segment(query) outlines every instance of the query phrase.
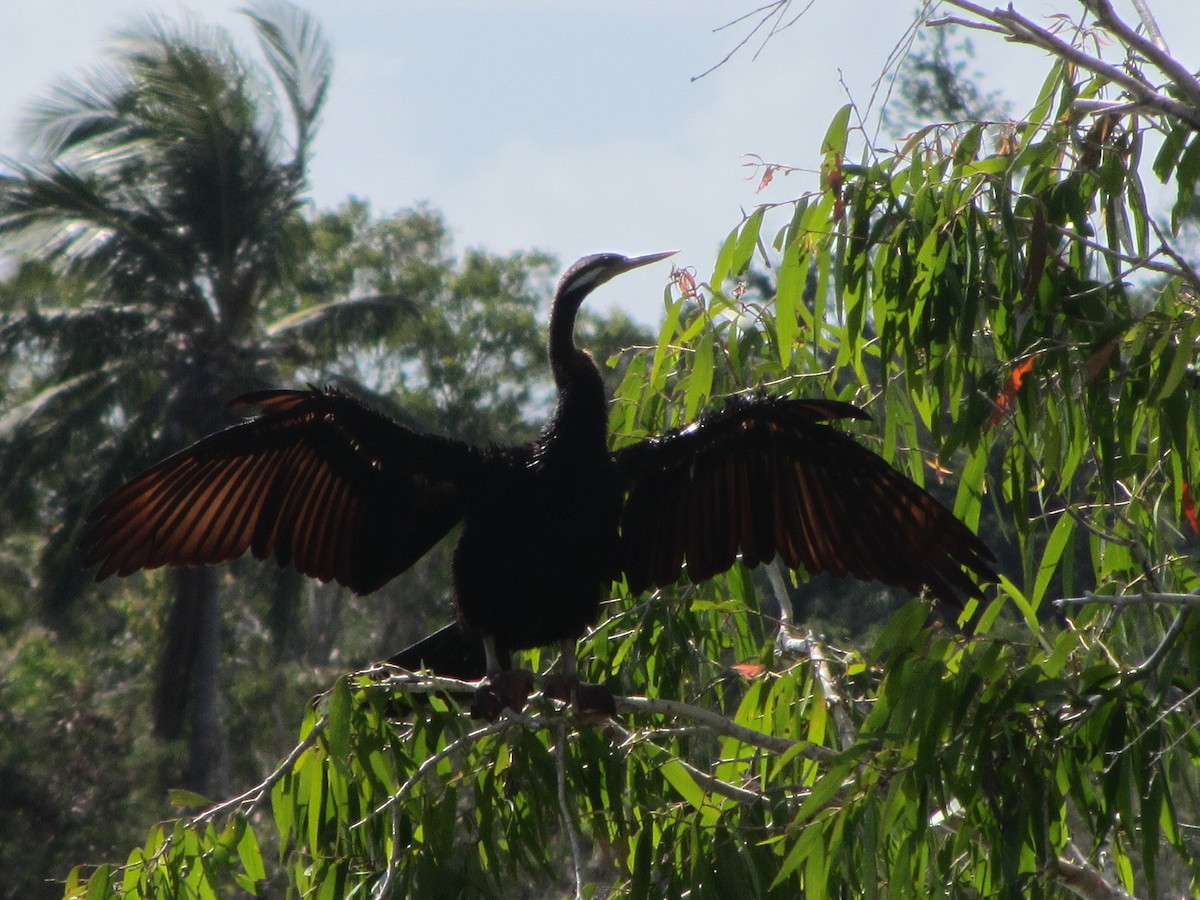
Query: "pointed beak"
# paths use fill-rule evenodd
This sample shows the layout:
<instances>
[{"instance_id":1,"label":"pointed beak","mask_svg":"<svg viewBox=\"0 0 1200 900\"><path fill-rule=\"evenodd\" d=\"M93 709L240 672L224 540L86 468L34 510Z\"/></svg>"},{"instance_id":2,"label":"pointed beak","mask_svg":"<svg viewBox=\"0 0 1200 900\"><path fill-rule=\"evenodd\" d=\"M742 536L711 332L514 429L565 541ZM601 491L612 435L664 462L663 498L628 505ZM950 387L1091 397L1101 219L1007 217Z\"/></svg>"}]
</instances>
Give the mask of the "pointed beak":
<instances>
[{"instance_id":1,"label":"pointed beak","mask_svg":"<svg viewBox=\"0 0 1200 900\"><path fill-rule=\"evenodd\" d=\"M619 271L624 272L669 258L680 251L675 250L634 257L627 258Z\"/></svg>"}]
</instances>

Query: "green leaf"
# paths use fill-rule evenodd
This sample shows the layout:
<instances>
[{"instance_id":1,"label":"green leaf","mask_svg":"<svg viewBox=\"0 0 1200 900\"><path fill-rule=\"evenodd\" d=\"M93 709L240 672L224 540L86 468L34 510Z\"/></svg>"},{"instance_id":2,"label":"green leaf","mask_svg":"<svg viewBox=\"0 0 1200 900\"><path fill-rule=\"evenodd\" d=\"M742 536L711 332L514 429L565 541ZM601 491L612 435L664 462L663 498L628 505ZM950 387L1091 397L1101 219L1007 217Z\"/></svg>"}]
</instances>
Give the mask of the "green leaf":
<instances>
[{"instance_id":1,"label":"green leaf","mask_svg":"<svg viewBox=\"0 0 1200 900\"><path fill-rule=\"evenodd\" d=\"M238 856L246 873L256 884L266 879L266 872L259 848L257 837L252 827L246 826L237 845Z\"/></svg>"},{"instance_id":2,"label":"green leaf","mask_svg":"<svg viewBox=\"0 0 1200 900\"><path fill-rule=\"evenodd\" d=\"M835 114L822 141L821 150L822 154L837 153L844 157L846 152L849 119L852 111L852 104L846 104Z\"/></svg>"},{"instance_id":3,"label":"green leaf","mask_svg":"<svg viewBox=\"0 0 1200 900\"><path fill-rule=\"evenodd\" d=\"M1192 321L1181 328L1176 339L1169 344L1170 363L1156 397L1159 402L1173 395L1180 384L1189 367L1195 360L1194 341L1198 322Z\"/></svg>"},{"instance_id":4,"label":"green leaf","mask_svg":"<svg viewBox=\"0 0 1200 900\"><path fill-rule=\"evenodd\" d=\"M727 236L717 256L710 280L710 284L714 290L720 289L727 278L731 277L731 272L734 254L738 243L739 229L735 228Z\"/></svg>"},{"instance_id":5,"label":"green leaf","mask_svg":"<svg viewBox=\"0 0 1200 900\"><path fill-rule=\"evenodd\" d=\"M1076 522L1073 516L1063 513L1054 527L1048 540L1040 562L1030 603L1031 612L1035 613L1040 607L1050 581L1058 569L1061 557L1073 534ZM1039 633L1040 631L1036 624L1032 626Z\"/></svg>"},{"instance_id":6,"label":"green leaf","mask_svg":"<svg viewBox=\"0 0 1200 900\"><path fill-rule=\"evenodd\" d=\"M734 277L741 276L749 264L757 247L761 229L762 222L766 207L760 206L753 211L742 228L730 259L729 268L729 274Z\"/></svg>"},{"instance_id":7,"label":"green leaf","mask_svg":"<svg viewBox=\"0 0 1200 900\"><path fill-rule=\"evenodd\" d=\"M350 723L352 700L348 678L343 676L337 679L330 693L328 701L328 724L325 734L330 750L331 757L338 762L344 762L350 754Z\"/></svg>"},{"instance_id":8,"label":"green leaf","mask_svg":"<svg viewBox=\"0 0 1200 900\"><path fill-rule=\"evenodd\" d=\"M689 377L685 398L685 415L688 422L695 419L702 404L706 403L711 394L714 372L713 346L714 338L712 330L706 330L700 336L694 348L692 372Z\"/></svg>"},{"instance_id":9,"label":"green leaf","mask_svg":"<svg viewBox=\"0 0 1200 900\"><path fill-rule=\"evenodd\" d=\"M659 768L661 775L680 795L689 804L699 811L704 808L704 793L691 774L678 759L672 758L663 763Z\"/></svg>"},{"instance_id":10,"label":"green leaf","mask_svg":"<svg viewBox=\"0 0 1200 900\"><path fill-rule=\"evenodd\" d=\"M86 895L86 900L107 900L107 898L115 896L111 886L111 881L113 874L113 867L106 863L97 867L88 880L88 885Z\"/></svg>"},{"instance_id":11,"label":"green leaf","mask_svg":"<svg viewBox=\"0 0 1200 900\"><path fill-rule=\"evenodd\" d=\"M172 806L183 808L204 808L212 805L212 800L196 792L187 789L173 788L168 791L168 798Z\"/></svg>"}]
</instances>

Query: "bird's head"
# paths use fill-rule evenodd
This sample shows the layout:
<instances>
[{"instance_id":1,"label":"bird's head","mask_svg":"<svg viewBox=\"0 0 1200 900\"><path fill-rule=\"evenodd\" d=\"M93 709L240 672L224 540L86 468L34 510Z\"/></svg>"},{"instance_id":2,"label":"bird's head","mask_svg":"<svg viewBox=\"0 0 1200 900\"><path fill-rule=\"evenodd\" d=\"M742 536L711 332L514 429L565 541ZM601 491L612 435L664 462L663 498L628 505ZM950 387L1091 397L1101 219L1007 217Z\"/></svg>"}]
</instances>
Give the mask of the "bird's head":
<instances>
[{"instance_id":1,"label":"bird's head","mask_svg":"<svg viewBox=\"0 0 1200 900\"><path fill-rule=\"evenodd\" d=\"M574 263L560 279L556 293L556 307L577 309L588 294L614 277L630 270L668 258L678 251L668 251L635 257L628 257L614 253L604 253L587 256Z\"/></svg>"}]
</instances>

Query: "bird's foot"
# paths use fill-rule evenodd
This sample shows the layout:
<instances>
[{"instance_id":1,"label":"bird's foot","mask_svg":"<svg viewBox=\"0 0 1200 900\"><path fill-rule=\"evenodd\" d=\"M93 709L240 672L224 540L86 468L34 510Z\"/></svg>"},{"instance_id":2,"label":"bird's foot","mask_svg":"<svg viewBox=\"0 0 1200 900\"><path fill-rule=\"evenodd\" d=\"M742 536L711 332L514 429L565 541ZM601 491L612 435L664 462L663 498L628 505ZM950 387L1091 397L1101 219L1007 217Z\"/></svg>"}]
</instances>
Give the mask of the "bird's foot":
<instances>
[{"instance_id":1,"label":"bird's foot","mask_svg":"<svg viewBox=\"0 0 1200 900\"><path fill-rule=\"evenodd\" d=\"M489 675L482 680L476 690L470 709L470 715L474 718L495 721L506 707L520 713L524 708L533 686L534 676L531 671L523 669L514 669Z\"/></svg>"},{"instance_id":2,"label":"bird's foot","mask_svg":"<svg viewBox=\"0 0 1200 900\"><path fill-rule=\"evenodd\" d=\"M560 674L549 674L542 679L543 695L569 704L574 703L579 712L600 713L613 718L616 714L616 706L614 697L610 689L604 685L582 682L577 676Z\"/></svg>"}]
</instances>

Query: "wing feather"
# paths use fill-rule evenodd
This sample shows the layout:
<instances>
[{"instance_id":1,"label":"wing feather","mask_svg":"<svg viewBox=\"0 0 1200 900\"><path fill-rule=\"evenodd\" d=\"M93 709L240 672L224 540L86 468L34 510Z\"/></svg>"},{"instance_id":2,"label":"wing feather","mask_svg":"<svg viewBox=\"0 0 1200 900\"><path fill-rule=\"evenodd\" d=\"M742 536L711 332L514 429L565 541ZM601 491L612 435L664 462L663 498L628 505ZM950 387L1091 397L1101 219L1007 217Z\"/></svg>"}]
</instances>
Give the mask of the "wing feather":
<instances>
[{"instance_id":1,"label":"wing feather","mask_svg":"<svg viewBox=\"0 0 1200 900\"><path fill-rule=\"evenodd\" d=\"M671 584L684 573L695 583L728 569L739 555L749 567L779 556L786 565L811 572L874 579L918 593L924 586L949 605L960 605L963 596L981 596L978 582L996 580L989 549L940 502L845 433L824 423L835 418L867 418L857 407L837 401L784 399L762 395L736 400L688 427L619 450L613 455L627 491L622 520L622 565L632 590Z\"/></svg>"},{"instance_id":2,"label":"wing feather","mask_svg":"<svg viewBox=\"0 0 1200 900\"><path fill-rule=\"evenodd\" d=\"M258 558L272 557L320 580L334 580L365 594L410 566L462 518L462 480L475 477L482 454L468 445L406 429L338 391L311 389L303 391L265 391L238 397L235 406L260 408L262 415L210 436L145 471L111 493L89 515L80 545L87 565L98 565L97 579L165 565L206 565L235 558L249 550Z\"/></svg>"}]
</instances>

